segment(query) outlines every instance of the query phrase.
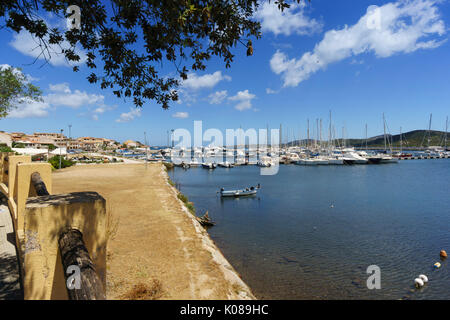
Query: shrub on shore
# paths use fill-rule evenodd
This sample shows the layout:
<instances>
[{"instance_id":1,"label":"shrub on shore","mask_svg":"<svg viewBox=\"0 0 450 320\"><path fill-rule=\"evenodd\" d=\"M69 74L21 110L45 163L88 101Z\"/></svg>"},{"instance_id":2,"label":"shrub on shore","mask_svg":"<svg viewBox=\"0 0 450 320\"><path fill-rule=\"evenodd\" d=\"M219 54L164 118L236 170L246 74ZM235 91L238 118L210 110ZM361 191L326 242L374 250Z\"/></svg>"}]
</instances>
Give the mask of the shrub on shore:
<instances>
[{"instance_id":1,"label":"shrub on shore","mask_svg":"<svg viewBox=\"0 0 450 320\"><path fill-rule=\"evenodd\" d=\"M161 282L157 279L153 279L150 284L138 283L130 290L122 296L123 299L128 300L155 300L160 299L163 295L163 291Z\"/></svg>"},{"instance_id":2,"label":"shrub on shore","mask_svg":"<svg viewBox=\"0 0 450 320\"><path fill-rule=\"evenodd\" d=\"M172 170L174 168L174 164L172 163L167 162L163 162L163 164L167 170Z\"/></svg>"},{"instance_id":3,"label":"shrub on shore","mask_svg":"<svg viewBox=\"0 0 450 320\"><path fill-rule=\"evenodd\" d=\"M189 201L188 197L181 193L178 193L177 197L181 200L192 214L195 215L196 210L192 202Z\"/></svg>"},{"instance_id":4,"label":"shrub on shore","mask_svg":"<svg viewBox=\"0 0 450 320\"><path fill-rule=\"evenodd\" d=\"M51 164L54 169L59 169L60 160L60 156L58 154L47 161ZM64 159L64 157L62 157L61 162L61 168L64 168L69 167L75 164L76 163L70 160Z\"/></svg>"}]
</instances>

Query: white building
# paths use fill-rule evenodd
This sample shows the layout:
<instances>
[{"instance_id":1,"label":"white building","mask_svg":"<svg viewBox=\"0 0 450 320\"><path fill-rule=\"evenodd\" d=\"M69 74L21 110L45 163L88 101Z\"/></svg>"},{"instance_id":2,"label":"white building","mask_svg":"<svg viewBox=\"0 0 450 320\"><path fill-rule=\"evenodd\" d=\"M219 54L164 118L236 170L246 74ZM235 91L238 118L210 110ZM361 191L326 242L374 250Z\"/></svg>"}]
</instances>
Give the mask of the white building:
<instances>
[{"instance_id":1,"label":"white building","mask_svg":"<svg viewBox=\"0 0 450 320\"><path fill-rule=\"evenodd\" d=\"M9 147L13 146L12 145L12 140L11 135L2 131L0 131L0 145L3 144L4 144Z\"/></svg>"}]
</instances>

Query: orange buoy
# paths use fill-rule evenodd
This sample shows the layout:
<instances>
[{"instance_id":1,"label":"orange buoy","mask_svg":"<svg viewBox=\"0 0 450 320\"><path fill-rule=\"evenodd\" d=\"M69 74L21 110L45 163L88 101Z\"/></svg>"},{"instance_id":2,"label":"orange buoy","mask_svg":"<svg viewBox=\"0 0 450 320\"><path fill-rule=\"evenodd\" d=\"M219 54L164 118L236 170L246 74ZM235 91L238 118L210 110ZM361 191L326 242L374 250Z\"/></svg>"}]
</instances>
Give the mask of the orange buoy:
<instances>
[{"instance_id":1,"label":"orange buoy","mask_svg":"<svg viewBox=\"0 0 450 320\"><path fill-rule=\"evenodd\" d=\"M445 250L441 250L440 253L440 257L444 259L447 258L447 254Z\"/></svg>"}]
</instances>

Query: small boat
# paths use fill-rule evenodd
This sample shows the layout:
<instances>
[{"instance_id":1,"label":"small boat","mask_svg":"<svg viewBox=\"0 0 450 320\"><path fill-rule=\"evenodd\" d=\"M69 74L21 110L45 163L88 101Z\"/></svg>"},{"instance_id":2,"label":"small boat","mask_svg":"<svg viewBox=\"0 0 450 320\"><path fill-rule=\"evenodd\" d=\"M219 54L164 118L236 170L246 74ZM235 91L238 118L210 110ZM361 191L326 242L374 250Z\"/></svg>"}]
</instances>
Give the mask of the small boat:
<instances>
[{"instance_id":1,"label":"small boat","mask_svg":"<svg viewBox=\"0 0 450 320\"><path fill-rule=\"evenodd\" d=\"M368 163L368 159L365 158L360 155L357 152L351 151L347 152L344 155L345 158L350 158L346 161L345 159L344 162L344 163L348 162L348 164L366 164Z\"/></svg>"},{"instance_id":2,"label":"small boat","mask_svg":"<svg viewBox=\"0 0 450 320\"><path fill-rule=\"evenodd\" d=\"M335 157L331 156L330 156L328 160L329 165L344 165L344 159L340 157L334 156Z\"/></svg>"},{"instance_id":3,"label":"small boat","mask_svg":"<svg viewBox=\"0 0 450 320\"><path fill-rule=\"evenodd\" d=\"M217 166L217 164L213 163L203 163L202 166L203 168L213 170L211 169L215 169Z\"/></svg>"},{"instance_id":4,"label":"small boat","mask_svg":"<svg viewBox=\"0 0 450 320\"><path fill-rule=\"evenodd\" d=\"M317 165L329 165L329 160L325 158L321 157L317 157L313 160L315 161Z\"/></svg>"},{"instance_id":5,"label":"small boat","mask_svg":"<svg viewBox=\"0 0 450 320\"><path fill-rule=\"evenodd\" d=\"M196 158L194 158L194 160L193 158L189 164L190 167L196 167L200 166L200 164Z\"/></svg>"},{"instance_id":6,"label":"small boat","mask_svg":"<svg viewBox=\"0 0 450 320\"><path fill-rule=\"evenodd\" d=\"M396 158L394 158L388 155L386 155L381 157L380 163L384 164L389 163L398 163L398 159Z\"/></svg>"},{"instance_id":7,"label":"small boat","mask_svg":"<svg viewBox=\"0 0 450 320\"><path fill-rule=\"evenodd\" d=\"M271 162L267 161L261 161L261 160L257 162L257 165L260 167L269 167L271 166Z\"/></svg>"},{"instance_id":8,"label":"small boat","mask_svg":"<svg viewBox=\"0 0 450 320\"><path fill-rule=\"evenodd\" d=\"M301 160L300 160L296 162L296 164L310 166L315 166L319 164L315 161L315 159L310 158L306 158Z\"/></svg>"},{"instance_id":9,"label":"small boat","mask_svg":"<svg viewBox=\"0 0 450 320\"><path fill-rule=\"evenodd\" d=\"M218 166L225 168L232 168L233 166L233 164L229 162L225 161L226 162L219 163Z\"/></svg>"},{"instance_id":10,"label":"small boat","mask_svg":"<svg viewBox=\"0 0 450 320\"><path fill-rule=\"evenodd\" d=\"M257 194L257 192L260 188L260 184L259 183L256 187L252 187L254 186L245 189L239 190L231 190L227 191L223 189L225 188L221 188L220 193L221 197L236 197L251 196Z\"/></svg>"}]
</instances>

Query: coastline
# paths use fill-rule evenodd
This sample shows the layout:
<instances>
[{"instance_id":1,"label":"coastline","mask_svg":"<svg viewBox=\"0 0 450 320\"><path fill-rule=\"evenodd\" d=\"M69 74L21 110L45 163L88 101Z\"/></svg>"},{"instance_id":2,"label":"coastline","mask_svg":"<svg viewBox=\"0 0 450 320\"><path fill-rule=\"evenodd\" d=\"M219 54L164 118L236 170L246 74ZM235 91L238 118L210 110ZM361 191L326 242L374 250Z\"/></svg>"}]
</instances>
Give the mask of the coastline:
<instances>
[{"instance_id":1,"label":"coastline","mask_svg":"<svg viewBox=\"0 0 450 320\"><path fill-rule=\"evenodd\" d=\"M181 206L183 211L191 221L196 231L199 238L201 238L204 249L211 253L212 259L218 265L224 276L232 285L236 285L242 289L238 292L233 291L228 298L231 300L239 299L246 300L256 300L256 298L253 294L248 286L240 277L237 272L228 261L214 242L207 231L202 227L198 221L188 209L185 205L177 196L179 192L175 187L169 184L169 178L167 170L163 165L162 168L162 173L166 179L167 185L171 190Z\"/></svg>"},{"instance_id":2,"label":"coastline","mask_svg":"<svg viewBox=\"0 0 450 320\"><path fill-rule=\"evenodd\" d=\"M169 184L167 171L161 163L154 164L105 164L73 167L55 171L53 175L54 193L64 193L90 190L100 193L107 201L107 206L118 223L117 233L108 243L107 282L107 299L130 299L129 293L136 285L147 284L157 281L161 289L158 295L148 298L153 299L213 299L217 300L256 299L249 288L243 281L212 240L207 232L177 197L178 191Z\"/></svg>"}]
</instances>

